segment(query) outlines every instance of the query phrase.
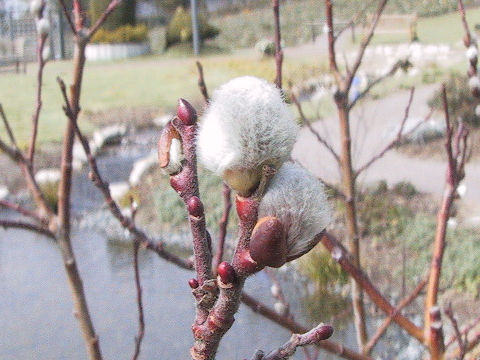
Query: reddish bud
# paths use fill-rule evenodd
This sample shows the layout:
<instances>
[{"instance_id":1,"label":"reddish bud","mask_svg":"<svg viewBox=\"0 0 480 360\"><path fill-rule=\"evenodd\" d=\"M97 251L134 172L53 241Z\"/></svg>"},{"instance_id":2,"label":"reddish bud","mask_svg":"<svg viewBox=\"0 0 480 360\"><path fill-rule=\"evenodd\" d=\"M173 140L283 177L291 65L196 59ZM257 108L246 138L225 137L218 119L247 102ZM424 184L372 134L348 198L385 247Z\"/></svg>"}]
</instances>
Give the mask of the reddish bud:
<instances>
[{"instance_id":1,"label":"reddish bud","mask_svg":"<svg viewBox=\"0 0 480 360\"><path fill-rule=\"evenodd\" d=\"M318 343L321 341L329 339L332 335L333 335L334 331L333 327L330 325L322 325L315 331L313 343Z\"/></svg>"},{"instance_id":2,"label":"reddish bud","mask_svg":"<svg viewBox=\"0 0 480 360\"><path fill-rule=\"evenodd\" d=\"M242 197L237 195L236 200L236 205L237 213L241 221L249 221L254 220L257 216L258 204L256 200L256 199Z\"/></svg>"},{"instance_id":3,"label":"reddish bud","mask_svg":"<svg viewBox=\"0 0 480 360\"><path fill-rule=\"evenodd\" d=\"M250 255L257 263L266 266L278 268L285 264L287 255L287 245L286 236L282 224L278 218L268 216L260 219L253 230L250 242Z\"/></svg>"},{"instance_id":4,"label":"reddish bud","mask_svg":"<svg viewBox=\"0 0 480 360\"><path fill-rule=\"evenodd\" d=\"M175 138L179 140L181 139L178 132L170 121L169 121L162 130L158 143L157 147L158 151L159 164L161 168L168 166L170 159L170 149L173 139Z\"/></svg>"},{"instance_id":5,"label":"reddish bud","mask_svg":"<svg viewBox=\"0 0 480 360\"><path fill-rule=\"evenodd\" d=\"M465 46L465 47L469 47L470 45L470 41L469 41L470 39L468 35L466 33L465 36L463 38L463 42Z\"/></svg>"},{"instance_id":6,"label":"reddish bud","mask_svg":"<svg viewBox=\"0 0 480 360\"><path fill-rule=\"evenodd\" d=\"M196 196L192 196L188 201L187 205L187 209L189 214L195 217L199 217L203 216L204 210L203 204L202 203L200 199Z\"/></svg>"},{"instance_id":7,"label":"reddish bud","mask_svg":"<svg viewBox=\"0 0 480 360\"><path fill-rule=\"evenodd\" d=\"M221 262L218 266L217 271L218 276L223 284L231 284L235 281L236 277L235 271L231 264L227 262L223 261L225 262Z\"/></svg>"},{"instance_id":8,"label":"reddish bud","mask_svg":"<svg viewBox=\"0 0 480 360\"><path fill-rule=\"evenodd\" d=\"M193 289L195 289L199 287L199 283L198 283L197 279L193 278L188 281L189 286Z\"/></svg>"},{"instance_id":9,"label":"reddish bud","mask_svg":"<svg viewBox=\"0 0 480 360\"><path fill-rule=\"evenodd\" d=\"M193 125L195 124L197 119L197 115L196 111L190 103L184 99L179 99L178 102L177 113L177 117L181 120L183 124L189 126L189 125Z\"/></svg>"},{"instance_id":10,"label":"reddish bud","mask_svg":"<svg viewBox=\"0 0 480 360\"><path fill-rule=\"evenodd\" d=\"M170 183L172 187L176 192L180 194L186 190L190 185L191 181L189 180L188 176L182 176L185 174L178 174L180 175L170 177Z\"/></svg>"}]
</instances>

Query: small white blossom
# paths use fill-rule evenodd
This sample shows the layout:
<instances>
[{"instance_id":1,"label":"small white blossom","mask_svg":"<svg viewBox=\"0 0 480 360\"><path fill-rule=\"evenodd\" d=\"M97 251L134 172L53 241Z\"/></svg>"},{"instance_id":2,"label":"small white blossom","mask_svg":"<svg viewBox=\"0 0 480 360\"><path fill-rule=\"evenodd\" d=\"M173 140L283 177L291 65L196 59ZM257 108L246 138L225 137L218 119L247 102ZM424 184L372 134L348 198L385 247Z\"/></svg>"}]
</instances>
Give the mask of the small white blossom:
<instances>
[{"instance_id":1,"label":"small white blossom","mask_svg":"<svg viewBox=\"0 0 480 360\"><path fill-rule=\"evenodd\" d=\"M271 290L271 294L275 297L281 296L280 295L281 291L280 287L276 284L273 284L270 289Z\"/></svg>"},{"instance_id":2,"label":"small white blossom","mask_svg":"<svg viewBox=\"0 0 480 360\"><path fill-rule=\"evenodd\" d=\"M331 220L331 210L326 197L322 183L300 165L288 162L281 167L271 181L259 207L259 218L266 216L276 216L284 226L287 237L287 261L295 258L309 251L315 244L315 236L324 230Z\"/></svg>"},{"instance_id":3,"label":"small white blossom","mask_svg":"<svg viewBox=\"0 0 480 360\"><path fill-rule=\"evenodd\" d=\"M466 57L471 61L477 58L478 54L478 50L476 46L475 45L471 45L466 51Z\"/></svg>"},{"instance_id":4,"label":"small white blossom","mask_svg":"<svg viewBox=\"0 0 480 360\"><path fill-rule=\"evenodd\" d=\"M36 24L37 28L37 31L40 36L48 36L50 29L50 24L48 20L44 18L42 18L38 20Z\"/></svg>"},{"instance_id":5,"label":"small white blossom","mask_svg":"<svg viewBox=\"0 0 480 360\"><path fill-rule=\"evenodd\" d=\"M479 76L471 76L468 81L468 85L471 90L480 90L480 79L477 77Z\"/></svg>"},{"instance_id":6,"label":"small white blossom","mask_svg":"<svg viewBox=\"0 0 480 360\"><path fill-rule=\"evenodd\" d=\"M40 11L42 7L43 3L43 1L41 0L32 0L30 4L30 12L32 15L36 17L40 17Z\"/></svg>"},{"instance_id":7,"label":"small white blossom","mask_svg":"<svg viewBox=\"0 0 480 360\"><path fill-rule=\"evenodd\" d=\"M288 313L288 309L286 305L284 303L280 302L276 302L274 305L275 312L279 315L282 316L286 316Z\"/></svg>"},{"instance_id":8,"label":"small white blossom","mask_svg":"<svg viewBox=\"0 0 480 360\"><path fill-rule=\"evenodd\" d=\"M227 170L253 169L264 164L274 165L278 166L288 158L293 147L298 131L298 127L288 106L284 101L280 90L265 80L250 76L246 76L233 79L215 91L211 102L203 118L198 137L198 146L200 159L209 170L221 175Z\"/></svg>"}]
</instances>

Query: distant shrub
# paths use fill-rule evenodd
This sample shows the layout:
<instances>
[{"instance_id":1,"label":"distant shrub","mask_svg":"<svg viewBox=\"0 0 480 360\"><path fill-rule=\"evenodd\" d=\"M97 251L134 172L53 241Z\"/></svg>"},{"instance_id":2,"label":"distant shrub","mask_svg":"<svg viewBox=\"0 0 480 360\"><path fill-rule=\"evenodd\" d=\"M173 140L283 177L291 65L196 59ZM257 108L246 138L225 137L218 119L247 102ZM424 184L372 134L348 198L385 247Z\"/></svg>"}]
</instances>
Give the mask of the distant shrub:
<instances>
[{"instance_id":1,"label":"distant shrub","mask_svg":"<svg viewBox=\"0 0 480 360\"><path fill-rule=\"evenodd\" d=\"M182 42L188 42L192 41L192 31L191 14L182 7L178 7L167 28L166 38L167 40L167 47L174 44ZM202 40L211 39L217 36L221 32L218 28L209 24L204 16L199 15L199 20L200 36Z\"/></svg>"},{"instance_id":2,"label":"distant shrub","mask_svg":"<svg viewBox=\"0 0 480 360\"><path fill-rule=\"evenodd\" d=\"M255 44L255 48L261 55L267 57L276 55L275 54L275 44L272 40L266 39L261 39Z\"/></svg>"},{"instance_id":3,"label":"distant shrub","mask_svg":"<svg viewBox=\"0 0 480 360\"><path fill-rule=\"evenodd\" d=\"M475 114L475 110L476 101L472 94L468 84L468 77L455 73L450 74L450 75L446 85L448 100L450 118L454 121L456 121L461 118L464 122L473 126L480 126L480 118ZM442 90L437 90L427 104L434 109L442 111L443 109Z\"/></svg>"},{"instance_id":4,"label":"distant shrub","mask_svg":"<svg viewBox=\"0 0 480 360\"><path fill-rule=\"evenodd\" d=\"M115 11L110 14L110 15L102 27L108 30L113 30L119 27L126 25L135 25L136 17L136 0L123 0ZM110 2L110 0L89 0L88 7L88 13L90 18L90 22L93 23L97 21L104 11Z\"/></svg>"},{"instance_id":5,"label":"distant shrub","mask_svg":"<svg viewBox=\"0 0 480 360\"><path fill-rule=\"evenodd\" d=\"M148 37L148 30L146 26L142 24L143 25L130 26L132 25L127 25L119 27L114 30L99 29L93 37L92 40L93 43L106 43L110 44L119 43L137 43L146 41Z\"/></svg>"}]
</instances>

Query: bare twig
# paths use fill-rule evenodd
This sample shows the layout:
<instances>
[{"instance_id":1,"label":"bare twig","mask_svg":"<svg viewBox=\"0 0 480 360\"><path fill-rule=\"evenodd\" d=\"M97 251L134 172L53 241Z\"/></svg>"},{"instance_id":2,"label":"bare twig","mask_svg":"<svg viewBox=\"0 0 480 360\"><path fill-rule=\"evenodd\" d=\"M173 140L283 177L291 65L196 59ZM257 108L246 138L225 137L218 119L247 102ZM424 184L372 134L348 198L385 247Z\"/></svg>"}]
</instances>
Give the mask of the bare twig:
<instances>
[{"instance_id":1,"label":"bare twig","mask_svg":"<svg viewBox=\"0 0 480 360\"><path fill-rule=\"evenodd\" d=\"M332 0L325 0L326 16L326 20L328 28L328 44L329 64L331 73L334 75L338 88L342 82L342 77L339 71L336 58L335 43L335 39L333 23L333 7Z\"/></svg>"},{"instance_id":2,"label":"bare twig","mask_svg":"<svg viewBox=\"0 0 480 360\"><path fill-rule=\"evenodd\" d=\"M14 203L4 200L0 200L0 207L10 209L18 213L31 218L34 220L42 223L45 219L41 218L37 213L31 210L27 209L23 207L18 204Z\"/></svg>"},{"instance_id":3,"label":"bare twig","mask_svg":"<svg viewBox=\"0 0 480 360\"><path fill-rule=\"evenodd\" d=\"M331 336L333 332L333 328L329 325L319 324L318 326L303 334L293 334L290 340L279 348L262 357L262 360L286 360L291 358L295 353L297 348L313 344L318 345L322 341L326 340Z\"/></svg>"},{"instance_id":4,"label":"bare twig","mask_svg":"<svg viewBox=\"0 0 480 360\"><path fill-rule=\"evenodd\" d=\"M260 314L270 320L295 333L304 333L308 331L308 329L304 327L294 320L280 315L270 308L244 292L242 295L242 302L253 311ZM318 345L321 349L323 349L344 359L355 360L373 360L370 356L360 354L344 346L329 340L321 341Z\"/></svg>"},{"instance_id":5,"label":"bare twig","mask_svg":"<svg viewBox=\"0 0 480 360\"><path fill-rule=\"evenodd\" d=\"M119 0L112 0L102 14L92 26L89 30L87 35L87 39L90 39L103 24L111 13L119 6L121 1Z\"/></svg>"},{"instance_id":6,"label":"bare twig","mask_svg":"<svg viewBox=\"0 0 480 360\"><path fill-rule=\"evenodd\" d=\"M321 136L318 131L315 130L310 122L306 117L303 111L301 104L293 91L291 91L290 94L292 100L296 106L299 114L302 121L316 138L318 141L320 143L328 150L337 162L338 164L340 161L340 159L338 155L329 142Z\"/></svg>"},{"instance_id":7,"label":"bare twig","mask_svg":"<svg viewBox=\"0 0 480 360\"><path fill-rule=\"evenodd\" d=\"M350 110L353 109L356 104L362 99L370 93L373 88L382 82L386 79L394 75L399 69L404 67L408 64L408 60L399 60L391 67L389 71L370 82L363 91L359 93L357 97L352 101L350 102L349 107Z\"/></svg>"},{"instance_id":8,"label":"bare twig","mask_svg":"<svg viewBox=\"0 0 480 360\"><path fill-rule=\"evenodd\" d=\"M293 316L290 312L290 306L287 300L286 299L281 286L280 283L272 270L268 268L267 268L263 271L265 271L268 277L269 277L272 284L272 289L275 289L271 291L273 297L278 301L285 306L285 311L282 315L293 318Z\"/></svg>"},{"instance_id":9,"label":"bare twig","mask_svg":"<svg viewBox=\"0 0 480 360\"><path fill-rule=\"evenodd\" d=\"M228 224L229 216L232 204L231 197L231 190L229 186L224 183L222 192L223 196L223 201L224 207L223 211L222 216L219 221L219 233L218 238L217 249L213 261L213 266L212 264L213 271L216 271L218 265L222 262L224 250Z\"/></svg>"},{"instance_id":10,"label":"bare twig","mask_svg":"<svg viewBox=\"0 0 480 360\"><path fill-rule=\"evenodd\" d=\"M200 61L196 61L196 64L198 71L199 76L198 81L198 85L204 99L207 104L210 100L210 99L204 77L203 67Z\"/></svg>"},{"instance_id":11,"label":"bare twig","mask_svg":"<svg viewBox=\"0 0 480 360\"><path fill-rule=\"evenodd\" d=\"M52 239L56 239L54 234L49 230L46 228L33 224L20 221L12 220L6 220L0 219L0 227L2 227L5 229L12 228L28 230L36 233L44 235Z\"/></svg>"},{"instance_id":12,"label":"bare twig","mask_svg":"<svg viewBox=\"0 0 480 360\"><path fill-rule=\"evenodd\" d=\"M344 92L348 93L351 87L353 79L355 76L362 62L364 55L365 51L374 35L377 25L388 1L389 0L381 0L373 19L370 28L366 37L362 40L356 60L348 77L346 78Z\"/></svg>"},{"instance_id":13,"label":"bare twig","mask_svg":"<svg viewBox=\"0 0 480 360\"><path fill-rule=\"evenodd\" d=\"M275 30L274 34L275 50L275 54L276 74L275 83L279 89L282 89L282 74L283 52L281 42L280 16L280 11L279 6L280 8L279 0L272 0L272 4L274 16L274 26Z\"/></svg>"},{"instance_id":14,"label":"bare twig","mask_svg":"<svg viewBox=\"0 0 480 360\"><path fill-rule=\"evenodd\" d=\"M369 296L376 306L389 315L393 315L393 321L399 325L418 341L423 342L424 337L422 329L418 327L408 319L406 317L395 311L395 309L373 284L365 273L353 264L347 251L338 240L336 240L331 234L325 233L321 240L323 244L330 252L335 260L339 263L343 270L352 276L359 285Z\"/></svg>"},{"instance_id":15,"label":"bare twig","mask_svg":"<svg viewBox=\"0 0 480 360\"><path fill-rule=\"evenodd\" d=\"M463 360L466 354L467 349L467 345L463 338L461 333L459 329L458 323L454 315L451 303L449 303L449 304L445 310L445 315L447 316L451 323L455 333L455 336L459 346L459 349L458 360Z\"/></svg>"},{"instance_id":16,"label":"bare twig","mask_svg":"<svg viewBox=\"0 0 480 360\"><path fill-rule=\"evenodd\" d=\"M410 295L401 300L397 307L395 309L385 320L370 339L366 345L364 349L364 353L370 354L373 349L378 342L389 327L392 322L395 315L399 313L407 306L419 296L421 292L427 284L427 277L418 284Z\"/></svg>"},{"instance_id":17,"label":"bare twig","mask_svg":"<svg viewBox=\"0 0 480 360\"><path fill-rule=\"evenodd\" d=\"M67 20L71 30L74 35L78 34L77 33L75 26L72 19L71 15L68 10L64 0L59 0L59 2L62 8L64 15L65 16Z\"/></svg>"},{"instance_id":18,"label":"bare twig","mask_svg":"<svg viewBox=\"0 0 480 360\"><path fill-rule=\"evenodd\" d=\"M0 104L0 117L1 117L5 127L10 140L12 145L16 148L18 149L17 143L7 117L6 117L2 104Z\"/></svg>"},{"instance_id":19,"label":"bare twig","mask_svg":"<svg viewBox=\"0 0 480 360\"><path fill-rule=\"evenodd\" d=\"M461 331L462 336L468 336L469 332L474 328L480 324L480 316L475 319ZM450 347L456 340L456 336L452 336L446 345L446 348Z\"/></svg>"},{"instance_id":20,"label":"bare twig","mask_svg":"<svg viewBox=\"0 0 480 360\"><path fill-rule=\"evenodd\" d=\"M143 340L145 330L144 315L142 296L142 290L139 269L138 261L139 241L133 241L133 262L135 278L136 292L138 312L138 320L139 326L137 335L135 338L135 350L131 360L137 360L140 353L142 340Z\"/></svg>"}]
</instances>

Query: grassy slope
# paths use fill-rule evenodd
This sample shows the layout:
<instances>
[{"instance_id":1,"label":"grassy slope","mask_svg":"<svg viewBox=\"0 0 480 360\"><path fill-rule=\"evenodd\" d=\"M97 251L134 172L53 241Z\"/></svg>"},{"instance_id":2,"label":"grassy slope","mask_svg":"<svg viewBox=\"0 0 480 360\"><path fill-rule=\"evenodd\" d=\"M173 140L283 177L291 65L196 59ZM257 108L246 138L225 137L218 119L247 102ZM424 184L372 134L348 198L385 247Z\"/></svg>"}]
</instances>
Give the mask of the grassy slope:
<instances>
[{"instance_id":1,"label":"grassy slope","mask_svg":"<svg viewBox=\"0 0 480 360\"><path fill-rule=\"evenodd\" d=\"M87 64L81 102L84 112L92 112L122 107L156 106L160 109L170 109L174 107L178 98L182 97L196 101L201 100L197 85L197 73L193 58L176 58L155 56L128 61ZM3 105L20 142L24 143L29 138L31 117L34 105L36 65L31 64L26 75L10 73L0 75L0 101ZM233 77L248 74L263 77L270 80L274 79L274 67L273 60L261 60L254 52L238 55L205 57L202 61L208 86L212 89ZM39 137L40 141L58 141L61 137L65 119L61 110L61 96L55 80L58 75L68 81L71 73L71 61L47 63L44 78L44 98L40 124ZM296 78L307 71L312 71L313 60L286 60L286 78ZM86 131L91 130L92 126L84 121L82 125Z\"/></svg>"}]
</instances>

